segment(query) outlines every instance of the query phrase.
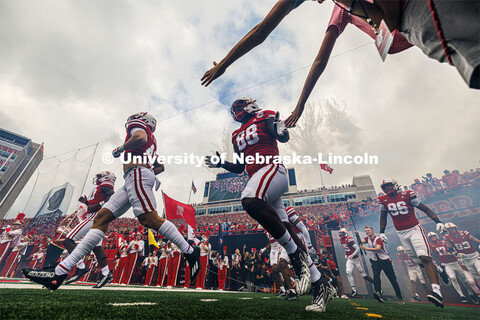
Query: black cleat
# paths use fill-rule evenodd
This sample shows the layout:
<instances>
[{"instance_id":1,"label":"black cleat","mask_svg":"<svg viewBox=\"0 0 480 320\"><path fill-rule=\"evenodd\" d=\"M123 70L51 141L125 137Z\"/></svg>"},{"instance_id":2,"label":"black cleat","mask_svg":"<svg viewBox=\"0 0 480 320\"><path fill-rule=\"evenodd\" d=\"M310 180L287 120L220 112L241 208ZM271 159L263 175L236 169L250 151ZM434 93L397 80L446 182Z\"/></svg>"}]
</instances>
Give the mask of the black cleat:
<instances>
[{"instance_id":1,"label":"black cleat","mask_svg":"<svg viewBox=\"0 0 480 320\"><path fill-rule=\"evenodd\" d=\"M299 299L299 298L296 292L291 290L289 290L283 297L284 300L291 301L298 301Z\"/></svg>"},{"instance_id":2,"label":"black cleat","mask_svg":"<svg viewBox=\"0 0 480 320\"><path fill-rule=\"evenodd\" d=\"M357 292L358 291L352 291L351 295L349 296L352 298L356 297L358 295Z\"/></svg>"},{"instance_id":3,"label":"black cleat","mask_svg":"<svg viewBox=\"0 0 480 320\"><path fill-rule=\"evenodd\" d=\"M447 274L444 266L440 266L440 268L443 270L439 274L442 281L446 286L450 286L451 285L451 281L448 275Z\"/></svg>"},{"instance_id":4,"label":"black cleat","mask_svg":"<svg viewBox=\"0 0 480 320\"><path fill-rule=\"evenodd\" d=\"M75 274L65 282L65 284L69 284L79 280L79 279L90 271L89 267L85 267L84 269L78 269L77 267Z\"/></svg>"},{"instance_id":5,"label":"black cleat","mask_svg":"<svg viewBox=\"0 0 480 320\"><path fill-rule=\"evenodd\" d=\"M418 294L418 293L414 295L413 298L415 300L419 302L423 301L422 300Z\"/></svg>"},{"instance_id":6,"label":"black cleat","mask_svg":"<svg viewBox=\"0 0 480 320\"><path fill-rule=\"evenodd\" d=\"M479 304L479 300L477 296L475 294L471 294L473 295L470 295L470 297L473 303L478 305Z\"/></svg>"},{"instance_id":7,"label":"black cleat","mask_svg":"<svg viewBox=\"0 0 480 320\"><path fill-rule=\"evenodd\" d=\"M309 293L311 288L311 276L308 263L308 255L299 248L295 252L289 256L292 266L294 270L296 285L296 290L299 295L304 295Z\"/></svg>"},{"instance_id":8,"label":"black cleat","mask_svg":"<svg viewBox=\"0 0 480 320\"><path fill-rule=\"evenodd\" d=\"M463 303L467 303L468 301L468 299L464 296L461 297L461 302Z\"/></svg>"},{"instance_id":9,"label":"black cleat","mask_svg":"<svg viewBox=\"0 0 480 320\"><path fill-rule=\"evenodd\" d=\"M373 294L373 296L378 302L383 303L384 301L381 297L379 292L376 292L376 290Z\"/></svg>"},{"instance_id":10,"label":"black cleat","mask_svg":"<svg viewBox=\"0 0 480 320\"><path fill-rule=\"evenodd\" d=\"M113 277L113 270L110 270L108 274L107 275L102 277L93 288L101 288L112 281Z\"/></svg>"},{"instance_id":11,"label":"black cleat","mask_svg":"<svg viewBox=\"0 0 480 320\"><path fill-rule=\"evenodd\" d=\"M23 268L22 271L26 278L30 279L32 281L42 285L46 288L52 290L56 290L63 282L67 276L67 274L63 275L55 275L54 268L46 269L40 269Z\"/></svg>"},{"instance_id":12,"label":"black cleat","mask_svg":"<svg viewBox=\"0 0 480 320\"><path fill-rule=\"evenodd\" d=\"M185 258L187 261L189 265L191 274L191 281L195 280L200 270L200 248L197 246L192 246L194 250L192 253L188 254L184 254Z\"/></svg>"},{"instance_id":13,"label":"black cleat","mask_svg":"<svg viewBox=\"0 0 480 320\"><path fill-rule=\"evenodd\" d=\"M333 297L334 293L326 280L322 277L314 283L312 285L313 300L311 305L307 306L305 309L306 311L321 312L326 312L326 306Z\"/></svg>"},{"instance_id":14,"label":"black cleat","mask_svg":"<svg viewBox=\"0 0 480 320\"><path fill-rule=\"evenodd\" d=\"M287 292L283 290L280 291L280 292L275 295L276 296L282 298L287 296Z\"/></svg>"},{"instance_id":15,"label":"black cleat","mask_svg":"<svg viewBox=\"0 0 480 320\"><path fill-rule=\"evenodd\" d=\"M434 292L430 293L432 294L427 295L427 298L429 302L434 303L436 307L444 308L444 304L443 299L441 296Z\"/></svg>"}]
</instances>

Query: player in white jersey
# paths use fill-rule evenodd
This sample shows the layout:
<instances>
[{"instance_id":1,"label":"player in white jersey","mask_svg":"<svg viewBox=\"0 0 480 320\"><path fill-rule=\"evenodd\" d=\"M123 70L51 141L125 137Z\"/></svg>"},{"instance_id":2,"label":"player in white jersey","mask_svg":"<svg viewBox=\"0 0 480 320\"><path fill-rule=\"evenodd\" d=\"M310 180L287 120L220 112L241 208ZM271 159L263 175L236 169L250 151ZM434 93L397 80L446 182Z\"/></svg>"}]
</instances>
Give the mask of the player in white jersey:
<instances>
[{"instance_id":1,"label":"player in white jersey","mask_svg":"<svg viewBox=\"0 0 480 320\"><path fill-rule=\"evenodd\" d=\"M27 268L22 270L25 276L31 280L43 285L48 289L55 290L62 284L68 273L75 265L81 259L93 249L104 236L110 222L121 216L130 208L143 226L156 230L162 235L179 246L190 266L193 280L197 275L199 270L199 247L189 245L174 225L169 221L162 218L157 214L154 188L158 190L160 183L155 176L164 171L164 166L156 161L156 140L153 133L156 127L156 119L151 115L145 112L141 112L128 117L126 125L126 138L123 144L112 151L113 157L119 157L123 154L125 164L123 166L125 183L104 205L97 214L92 227L72 253L55 268L55 273L50 270L34 270Z\"/></svg>"}]
</instances>

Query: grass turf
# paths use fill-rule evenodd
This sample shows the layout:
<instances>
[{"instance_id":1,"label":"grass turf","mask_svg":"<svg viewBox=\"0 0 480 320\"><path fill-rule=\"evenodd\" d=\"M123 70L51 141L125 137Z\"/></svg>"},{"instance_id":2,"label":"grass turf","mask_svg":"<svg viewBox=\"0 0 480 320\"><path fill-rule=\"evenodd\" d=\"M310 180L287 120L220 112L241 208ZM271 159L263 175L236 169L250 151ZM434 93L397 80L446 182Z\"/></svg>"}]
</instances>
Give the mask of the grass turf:
<instances>
[{"instance_id":1,"label":"grass turf","mask_svg":"<svg viewBox=\"0 0 480 320\"><path fill-rule=\"evenodd\" d=\"M427 304L409 303L402 305L388 301L382 304L370 299L336 299L329 304L326 313L305 312L305 308L311 301L311 296L301 297L300 301L294 302L284 301L269 294L253 294L249 293L231 294L196 292L137 291L77 290L58 290L53 292L35 289L0 289L0 319L122 319L225 319L375 319L375 315L380 315L385 319L480 319L480 308L448 306L443 310ZM110 303L137 303L139 302L157 303L154 305L115 306ZM199 299L218 299L218 301L203 302ZM366 314L375 314L370 317Z\"/></svg>"}]
</instances>

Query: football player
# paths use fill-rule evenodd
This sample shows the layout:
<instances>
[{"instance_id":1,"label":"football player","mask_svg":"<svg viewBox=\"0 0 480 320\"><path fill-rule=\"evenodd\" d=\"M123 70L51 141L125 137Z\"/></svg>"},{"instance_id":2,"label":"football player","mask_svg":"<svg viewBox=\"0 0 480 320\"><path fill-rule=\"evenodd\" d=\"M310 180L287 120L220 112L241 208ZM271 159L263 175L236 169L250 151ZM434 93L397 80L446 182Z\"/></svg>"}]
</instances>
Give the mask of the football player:
<instances>
[{"instance_id":1,"label":"football player","mask_svg":"<svg viewBox=\"0 0 480 320\"><path fill-rule=\"evenodd\" d=\"M260 254L263 254L266 250L270 249L269 260L277 286L280 288L280 292L279 296L284 298L285 300L294 301L299 299L291 280L288 255L283 247L265 230L264 231L270 244L260 250ZM282 284L280 273L280 271L282 275L288 290L288 293Z\"/></svg>"},{"instance_id":2,"label":"football player","mask_svg":"<svg viewBox=\"0 0 480 320\"><path fill-rule=\"evenodd\" d=\"M454 254L454 248L445 240L441 240L438 235L434 232L429 232L428 235L429 243L432 250L438 258L438 260L445 269L447 274L451 281L452 285L457 292L461 298L462 303L467 303L468 301L464 295L458 282L457 277L462 281L469 294L474 302L478 301L467 281L465 274L462 269L457 260L457 258Z\"/></svg>"},{"instance_id":3,"label":"football player","mask_svg":"<svg viewBox=\"0 0 480 320\"><path fill-rule=\"evenodd\" d=\"M445 224L445 226L447 231L444 235L444 237L460 255L463 262L468 269L475 277L480 282L480 259L479 254L476 250L473 241L476 245L480 244L480 240L476 238L467 231L465 230L459 231L457 227L454 223L449 222Z\"/></svg>"},{"instance_id":4,"label":"football player","mask_svg":"<svg viewBox=\"0 0 480 320\"><path fill-rule=\"evenodd\" d=\"M289 134L283 123L279 119L279 114L269 110L261 110L254 99L248 98L240 98L233 102L230 111L233 119L241 124L240 128L234 131L232 135L232 141L235 153L246 158L260 156L265 161L244 161L248 163L232 163L225 161L213 163L210 156L206 156L206 164L210 167L220 167L232 172L239 174L246 170L249 176L249 180L242 194L242 205L246 212L257 221L286 249L293 267L297 284L296 289L299 296L308 293L313 281L314 303L305 310L324 312L326 304L331 296L327 282L316 268L307 253L306 249L291 228L281 196L288 190L288 179L285 167L271 159L279 156L277 140L285 144L289 139Z\"/></svg>"},{"instance_id":5,"label":"football player","mask_svg":"<svg viewBox=\"0 0 480 320\"><path fill-rule=\"evenodd\" d=\"M362 277L367 281L373 284L374 282L372 278L366 273L363 265L359 256L360 251L360 247L355 243L353 238L347 235L348 232L346 228L341 228L338 233L340 237L340 242L345 251L346 267L346 272L348 280L352 289L351 297L357 296L357 293L353 273L354 268L356 268Z\"/></svg>"},{"instance_id":6,"label":"football player","mask_svg":"<svg viewBox=\"0 0 480 320\"><path fill-rule=\"evenodd\" d=\"M81 259L93 249L103 238L110 222L124 214L129 208L133 207L133 212L143 226L156 230L163 236L179 246L189 263L193 279L197 276L199 268L199 248L188 244L173 224L169 221L162 218L157 214L154 188L158 189L160 183L155 176L164 171L164 166L156 161L152 163L152 159L156 154L156 140L154 134L156 126L156 119L151 115L145 112L141 112L128 117L126 125L126 138L123 144L112 151L113 157L120 157L123 152L124 159L131 159L136 156L142 159L147 158L146 163L136 163L130 162L123 165L125 183L104 205L95 216L93 225L80 243L70 255L55 268L55 273L50 270L33 270L28 268L22 269L25 276L33 281L44 285L47 289L55 290L62 284L68 273L75 265Z\"/></svg>"},{"instance_id":7,"label":"football player","mask_svg":"<svg viewBox=\"0 0 480 320\"><path fill-rule=\"evenodd\" d=\"M422 272L419 265L407 254L402 246L397 246L397 253L398 261L405 266L409 278L411 282L412 294L412 298L417 301L421 302L422 300L419 295L417 289L416 281L418 280L423 287L427 294L429 290Z\"/></svg>"},{"instance_id":8,"label":"football player","mask_svg":"<svg viewBox=\"0 0 480 320\"><path fill-rule=\"evenodd\" d=\"M95 175L93 182L95 186L86 200L86 207L80 207L75 214L79 222L67 235L62 244L70 254L76 247L76 241L81 239L92 227L94 218L103 205L114 193L114 184L116 180L116 176L113 172L103 171ZM103 238L97 244L93 250L102 273L102 277L94 288L100 288L111 281L113 277L113 271L109 271L106 254L102 246ZM68 284L76 281L89 272L89 270L85 265L81 259L75 273L65 284Z\"/></svg>"},{"instance_id":9,"label":"football player","mask_svg":"<svg viewBox=\"0 0 480 320\"><path fill-rule=\"evenodd\" d=\"M289 221L292 225L292 229L297 235L306 247L311 258L315 256L316 252L312 245L312 243L307 227L303 221L298 215L296 211L293 207L288 207L286 210ZM321 248L320 251L324 250L324 248Z\"/></svg>"},{"instance_id":10,"label":"football player","mask_svg":"<svg viewBox=\"0 0 480 320\"><path fill-rule=\"evenodd\" d=\"M396 181L392 179L384 179L381 185L381 189L386 194L378 197L381 212L380 219L380 237L384 243L388 241L385 232L387 221L387 215L390 214L395 228L402 245L409 256L418 264L424 268L432 286L432 292L427 295L427 299L438 307L444 308L443 298L441 293L437 271L441 276L443 281L449 285L449 280L445 270L434 265L432 259L430 249L424 228L420 226L415 214L414 208L420 209L437 224L437 230L444 232L446 229L437 216L431 209L420 202L414 192L410 190L402 191L400 187Z\"/></svg>"}]
</instances>

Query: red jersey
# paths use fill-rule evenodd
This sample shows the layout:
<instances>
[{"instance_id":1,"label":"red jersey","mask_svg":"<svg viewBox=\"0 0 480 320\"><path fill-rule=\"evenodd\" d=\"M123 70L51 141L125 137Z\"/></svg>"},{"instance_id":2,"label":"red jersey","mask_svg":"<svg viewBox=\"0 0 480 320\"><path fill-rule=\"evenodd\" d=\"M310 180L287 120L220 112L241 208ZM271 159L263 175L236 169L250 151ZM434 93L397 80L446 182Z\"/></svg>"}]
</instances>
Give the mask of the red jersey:
<instances>
[{"instance_id":1,"label":"red jersey","mask_svg":"<svg viewBox=\"0 0 480 320\"><path fill-rule=\"evenodd\" d=\"M340 241L342 245L345 250L346 255L348 256L352 255L355 251L354 244L355 246L355 243L352 237L340 237ZM358 252L355 256L352 256L352 258L356 258L358 256Z\"/></svg>"},{"instance_id":2,"label":"red jersey","mask_svg":"<svg viewBox=\"0 0 480 320\"><path fill-rule=\"evenodd\" d=\"M417 207L420 203L415 193L415 192L409 190L405 191L397 192L396 196L384 195L377 198L380 203L380 210L388 212L391 216L396 230L406 230L414 227L419 224L417 219L415 215L414 207Z\"/></svg>"},{"instance_id":3,"label":"red jersey","mask_svg":"<svg viewBox=\"0 0 480 320\"><path fill-rule=\"evenodd\" d=\"M457 261L456 257L452 254L451 255L448 251L447 241L445 240L438 240L440 241L433 242L433 241L429 242L431 248L435 253L438 256L440 263L448 263L457 262Z\"/></svg>"},{"instance_id":4,"label":"red jersey","mask_svg":"<svg viewBox=\"0 0 480 320\"><path fill-rule=\"evenodd\" d=\"M398 253L398 259L405 264L408 268L412 268L418 266L412 258L406 253Z\"/></svg>"},{"instance_id":5,"label":"red jersey","mask_svg":"<svg viewBox=\"0 0 480 320\"><path fill-rule=\"evenodd\" d=\"M108 198L106 194L100 190L104 187L111 188L113 191L114 187L114 183L111 181L103 181L98 185L94 187L89 196L87 199L88 201L88 205L90 206L98 204L102 202L106 202ZM88 211L90 213L99 211L90 211L90 208Z\"/></svg>"},{"instance_id":6,"label":"red jersey","mask_svg":"<svg viewBox=\"0 0 480 320\"><path fill-rule=\"evenodd\" d=\"M243 153L245 158L249 157L253 157L257 154L263 157L270 156L278 156L279 152L276 139L268 132L266 124L266 119L274 119L276 114L274 111L266 110L257 112L250 120L232 133L232 142L235 147L241 154ZM246 170L250 178L256 171L257 171L264 166L269 164L246 163ZM274 159L270 159L270 163L272 163Z\"/></svg>"},{"instance_id":7,"label":"red jersey","mask_svg":"<svg viewBox=\"0 0 480 320\"><path fill-rule=\"evenodd\" d=\"M467 231L459 231L457 235L448 234L444 235L444 238L454 247L457 252L465 254L470 254L476 252L476 250L470 239L470 233Z\"/></svg>"},{"instance_id":8,"label":"red jersey","mask_svg":"<svg viewBox=\"0 0 480 320\"><path fill-rule=\"evenodd\" d=\"M327 265L330 266L331 271L332 270L337 270L337 268L336 264L333 260L329 259L327 259Z\"/></svg>"},{"instance_id":9,"label":"red jersey","mask_svg":"<svg viewBox=\"0 0 480 320\"><path fill-rule=\"evenodd\" d=\"M133 129L137 128L145 131L147 135L147 142L143 146L133 149L125 150L124 155L125 159L129 159L125 156L130 153L132 157L137 155L140 156L147 156L153 157L156 153L156 140L154 135L149 126L145 124L142 120L134 119L127 122L125 126L126 126L126 130L127 134L125 140L125 142L129 140L133 133ZM153 167L153 163L148 163L151 168Z\"/></svg>"}]
</instances>

